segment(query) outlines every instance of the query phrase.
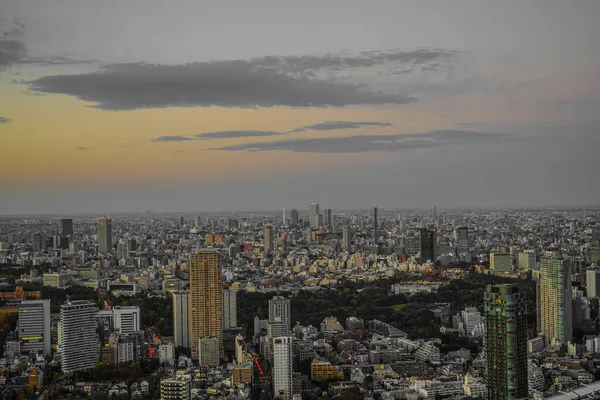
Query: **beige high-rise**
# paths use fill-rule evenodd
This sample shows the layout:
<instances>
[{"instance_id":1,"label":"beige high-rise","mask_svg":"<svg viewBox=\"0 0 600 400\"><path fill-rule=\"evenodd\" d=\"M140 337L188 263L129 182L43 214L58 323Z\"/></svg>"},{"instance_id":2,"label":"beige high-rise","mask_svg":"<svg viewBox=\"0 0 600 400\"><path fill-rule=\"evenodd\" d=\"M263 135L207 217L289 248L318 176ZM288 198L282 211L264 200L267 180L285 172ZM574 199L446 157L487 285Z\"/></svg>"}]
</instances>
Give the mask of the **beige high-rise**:
<instances>
[{"instance_id":1,"label":"beige high-rise","mask_svg":"<svg viewBox=\"0 0 600 400\"><path fill-rule=\"evenodd\" d=\"M570 263L569 261L551 257L542 257L540 263L540 271L541 275L540 284L541 293L540 293L541 333L545 338L547 344L565 344L572 339L572 295L570 277Z\"/></svg>"},{"instance_id":2,"label":"beige high-rise","mask_svg":"<svg viewBox=\"0 0 600 400\"><path fill-rule=\"evenodd\" d=\"M201 250L196 253L190 255L189 277L190 281L190 335L189 339L193 358L197 360L199 356L198 347L199 339L211 337L217 338L219 342L220 355L223 356L223 326L222 303L222 258L215 250Z\"/></svg>"}]
</instances>

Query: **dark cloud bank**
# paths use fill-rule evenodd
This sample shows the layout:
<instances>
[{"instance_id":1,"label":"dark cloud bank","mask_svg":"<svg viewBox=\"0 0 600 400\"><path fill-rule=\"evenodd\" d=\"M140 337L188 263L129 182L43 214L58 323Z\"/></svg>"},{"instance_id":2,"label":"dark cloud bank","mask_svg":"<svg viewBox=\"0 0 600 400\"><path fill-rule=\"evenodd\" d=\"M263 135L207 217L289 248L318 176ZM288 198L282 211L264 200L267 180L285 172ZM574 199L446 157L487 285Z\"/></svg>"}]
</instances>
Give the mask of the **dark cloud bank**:
<instances>
[{"instance_id":1,"label":"dark cloud bank","mask_svg":"<svg viewBox=\"0 0 600 400\"><path fill-rule=\"evenodd\" d=\"M351 57L328 55L319 56L279 57L270 56L248 60L202 62L183 65L154 65L142 63L133 63L109 65L95 72L79 74L46 76L29 83L33 91L45 93L61 93L94 103L96 107L106 110L128 110L149 108L199 106L246 107L271 107L276 106L299 107L339 107L351 105L402 104L416 101L411 95L404 93L389 93L370 89L366 86L337 79L316 78L318 72L352 70L388 64L403 65L413 69L424 68L441 61L451 61L458 53L453 51L432 49L420 49L411 51L363 52Z\"/></svg>"},{"instance_id":2,"label":"dark cloud bank","mask_svg":"<svg viewBox=\"0 0 600 400\"><path fill-rule=\"evenodd\" d=\"M353 136L282 140L267 142L250 143L219 147L212 150L233 151L266 151L275 150L305 153L349 153L372 152L391 152L405 150L436 147L450 145L472 143L501 137L506 135L499 133L482 133L470 131L450 130L441 130L418 134L374 135L357 135Z\"/></svg>"},{"instance_id":3,"label":"dark cloud bank","mask_svg":"<svg viewBox=\"0 0 600 400\"><path fill-rule=\"evenodd\" d=\"M0 124L5 124L9 122L9 119L5 117L0 116Z\"/></svg>"}]
</instances>

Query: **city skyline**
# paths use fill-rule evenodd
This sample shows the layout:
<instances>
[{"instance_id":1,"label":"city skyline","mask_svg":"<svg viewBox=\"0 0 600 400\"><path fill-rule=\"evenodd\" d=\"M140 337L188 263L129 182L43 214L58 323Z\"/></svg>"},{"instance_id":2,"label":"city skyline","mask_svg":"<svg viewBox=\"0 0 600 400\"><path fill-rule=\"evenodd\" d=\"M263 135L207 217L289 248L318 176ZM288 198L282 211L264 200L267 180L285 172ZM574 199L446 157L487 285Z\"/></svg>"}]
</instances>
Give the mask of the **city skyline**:
<instances>
[{"instance_id":1,"label":"city skyline","mask_svg":"<svg viewBox=\"0 0 600 400\"><path fill-rule=\"evenodd\" d=\"M209 7L183 0L165 6L161 1L133 1L114 7L102 2L62 0L54 2L9 0L3 3L0 17L0 131L5 155L0 164L8 172L0 177L0 214L114 213L147 210L186 212L212 212L257 209L303 208L312 201L337 209L369 207L375 194L378 207L484 207L579 206L600 204L600 189L593 185L599 122L600 86L596 78L600 51L595 35L599 2L534 1L530 3L462 1L454 4L416 1L378 1L376 6L356 1L284 5L266 0L236 6L236 11L217 1Z\"/></svg>"}]
</instances>

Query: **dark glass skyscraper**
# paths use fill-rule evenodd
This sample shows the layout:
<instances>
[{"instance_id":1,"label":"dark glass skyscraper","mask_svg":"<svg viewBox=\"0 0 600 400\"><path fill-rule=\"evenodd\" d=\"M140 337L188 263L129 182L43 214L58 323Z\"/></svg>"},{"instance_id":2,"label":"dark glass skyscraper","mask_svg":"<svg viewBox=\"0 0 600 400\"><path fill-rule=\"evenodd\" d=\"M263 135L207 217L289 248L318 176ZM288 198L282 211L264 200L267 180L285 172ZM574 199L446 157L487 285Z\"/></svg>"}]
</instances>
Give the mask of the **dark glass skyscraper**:
<instances>
[{"instance_id":1,"label":"dark glass skyscraper","mask_svg":"<svg viewBox=\"0 0 600 400\"><path fill-rule=\"evenodd\" d=\"M421 257L422 261L430 261L434 264L437 258L437 235L436 230L421 229L420 246L421 253Z\"/></svg>"},{"instance_id":2,"label":"dark glass skyscraper","mask_svg":"<svg viewBox=\"0 0 600 400\"><path fill-rule=\"evenodd\" d=\"M61 219L61 235L64 236L73 236L73 220L71 219Z\"/></svg>"},{"instance_id":3,"label":"dark glass skyscraper","mask_svg":"<svg viewBox=\"0 0 600 400\"><path fill-rule=\"evenodd\" d=\"M104 255L110 253L112 250L112 222L110 218L106 217L99 217L97 221L98 223L98 252Z\"/></svg>"},{"instance_id":4,"label":"dark glass skyscraper","mask_svg":"<svg viewBox=\"0 0 600 400\"><path fill-rule=\"evenodd\" d=\"M520 292L517 286L504 284L488 286L486 290L484 300L485 330L486 379L488 393L487 400L503 400L526 399L528 395L527 354L527 304L525 294Z\"/></svg>"}]
</instances>

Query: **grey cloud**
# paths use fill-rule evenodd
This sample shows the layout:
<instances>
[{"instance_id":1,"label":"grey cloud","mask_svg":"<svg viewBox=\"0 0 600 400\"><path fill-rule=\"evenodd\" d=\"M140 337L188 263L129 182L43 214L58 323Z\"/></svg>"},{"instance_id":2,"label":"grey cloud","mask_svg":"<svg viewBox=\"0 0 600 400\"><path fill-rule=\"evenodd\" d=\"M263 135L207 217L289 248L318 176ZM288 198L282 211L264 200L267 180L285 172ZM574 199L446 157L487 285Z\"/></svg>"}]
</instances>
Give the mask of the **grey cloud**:
<instances>
[{"instance_id":1,"label":"grey cloud","mask_svg":"<svg viewBox=\"0 0 600 400\"><path fill-rule=\"evenodd\" d=\"M0 116L0 124L5 124L9 122L10 120L8 118Z\"/></svg>"},{"instance_id":2,"label":"grey cloud","mask_svg":"<svg viewBox=\"0 0 600 400\"><path fill-rule=\"evenodd\" d=\"M16 20L8 22L0 20L0 69L7 66L18 63L25 59L27 52L25 44L20 39L23 33L23 25Z\"/></svg>"},{"instance_id":3,"label":"grey cloud","mask_svg":"<svg viewBox=\"0 0 600 400\"><path fill-rule=\"evenodd\" d=\"M315 130L322 131L333 130L354 129L363 128L391 126L394 125L386 121L381 122L379 121L323 121L315 124L297 128L290 132L301 132L307 130Z\"/></svg>"},{"instance_id":4,"label":"grey cloud","mask_svg":"<svg viewBox=\"0 0 600 400\"><path fill-rule=\"evenodd\" d=\"M485 126L488 124L481 122L471 122L469 123L459 123L455 124L455 126L462 127L480 127Z\"/></svg>"},{"instance_id":5,"label":"grey cloud","mask_svg":"<svg viewBox=\"0 0 600 400\"><path fill-rule=\"evenodd\" d=\"M339 107L364 104L403 104L415 101L413 97L398 90L394 92L374 90L366 85L326 75L332 71L346 70L352 72L361 68L368 68L389 63L411 67L419 66L424 67L434 62L453 59L459 53L454 51L431 49L419 49L411 51L363 52L357 56L313 55L280 57L270 56L248 60L236 60L192 63L183 65L156 65L141 63L116 64L105 66L94 72L78 74L46 76L28 83L32 90L43 93L61 93L94 103L97 108L108 110L127 110L176 106L267 107L279 106L294 107ZM321 76L314 71L321 71Z\"/></svg>"},{"instance_id":6,"label":"grey cloud","mask_svg":"<svg viewBox=\"0 0 600 400\"><path fill-rule=\"evenodd\" d=\"M359 135L351 136L284 140L243 144L215 148L212 150L233 151L263 151L278 150L305 153L349 153L372 152L391 152L405 150L436 147L457 144L465 144L500 137L506 135L499 133L483 133L471 131L449 130L441 130L418 134L372 135Z\"/></svg>"},{"instance_id":7,"label":"grey cloud","mask_svg":"<svg viewBox=\"0 0 600 400\"><path fill-rule=\"evenodd\" d=\"M152 142L171 142L190 141L195 139L193 139L188 137L182 136L161 136L152 140Z\"/></svg>"},{"instance_id":8,"label":"grey cloud","mask_svg":"<svg viewBox=\"0 0 600 400\"><path fill-rule=\"evenodd\" d=\"M91 148L87 147L76 147L76 150L83 151L89 150Z\"/></svg>"},{"instance_id":9,"label":"grey cloud","mask_svg":"<svg viewBox=\"0 0 600 400\"><path fill-rule=\"evenodd\" d=\"M230 131L222 131L210 132L202 133L195 135L199 140L225 139L232 138L257 137L275 136L285 134L278 132L272 131L250 130L234 130Z\"/></svg>"}]
</instances>

